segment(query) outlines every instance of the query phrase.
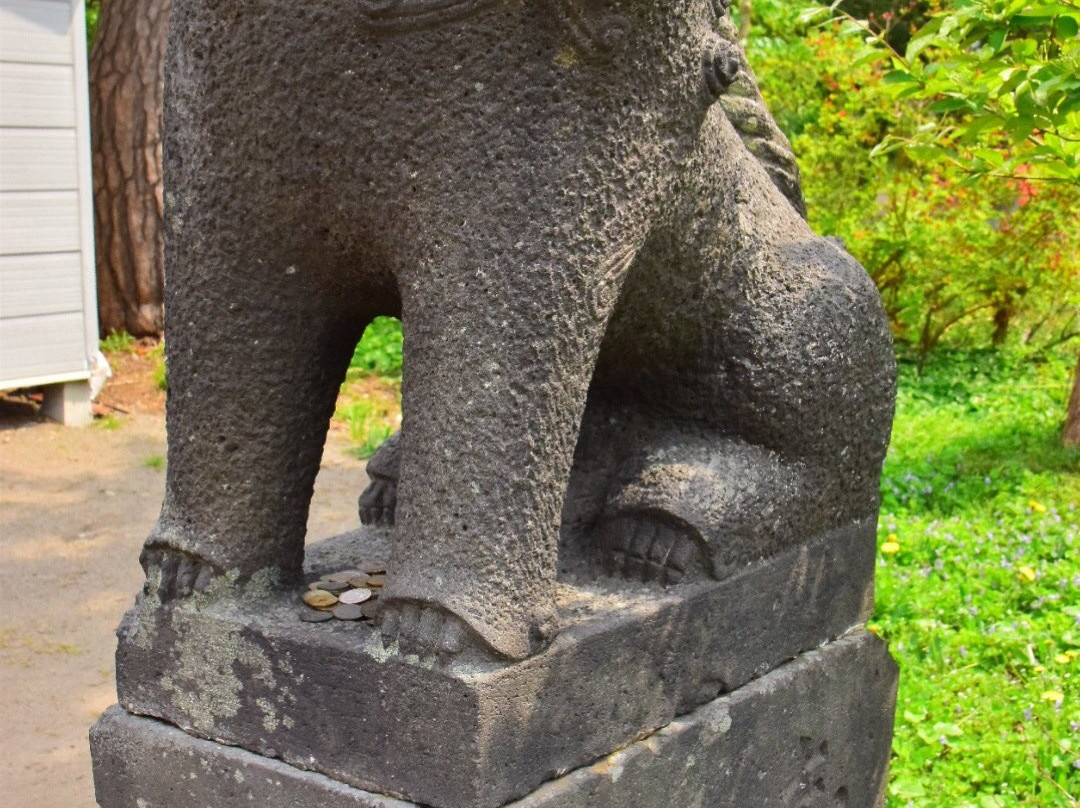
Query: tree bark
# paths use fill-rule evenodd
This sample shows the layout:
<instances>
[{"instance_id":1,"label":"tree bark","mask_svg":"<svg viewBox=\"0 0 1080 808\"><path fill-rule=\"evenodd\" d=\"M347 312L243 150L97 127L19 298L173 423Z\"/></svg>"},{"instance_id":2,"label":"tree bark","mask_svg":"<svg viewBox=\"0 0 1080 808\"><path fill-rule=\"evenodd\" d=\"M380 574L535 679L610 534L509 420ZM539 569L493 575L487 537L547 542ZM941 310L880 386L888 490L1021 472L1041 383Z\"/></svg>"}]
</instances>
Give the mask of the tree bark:
<instances>
[{"instance_id":1,"label":"tree bark","mask_svg":"<svg viewBox=\"0 0 1080 808\"><path fill-rule=\"evenodd\" d=\"M1079 358L1074 376L1074 383L1068 407L1065 427L1063 433L1063 444L1067 447L1080 447L1080 360Z\"/></svg>"},{"instance_id":2,"label":"tree bark","mask_svg":"<svg viewBox=\"0 0 1080 808\"><path fill-rule=\"evenodd\" d=\"M99 319L101 334L124 330L136 336L158 335L163 331L163 209L161 129L164 57L171 0L103 0L94 47L90 59L91 119L95 209Z\"/></svg>"}]
</instances>

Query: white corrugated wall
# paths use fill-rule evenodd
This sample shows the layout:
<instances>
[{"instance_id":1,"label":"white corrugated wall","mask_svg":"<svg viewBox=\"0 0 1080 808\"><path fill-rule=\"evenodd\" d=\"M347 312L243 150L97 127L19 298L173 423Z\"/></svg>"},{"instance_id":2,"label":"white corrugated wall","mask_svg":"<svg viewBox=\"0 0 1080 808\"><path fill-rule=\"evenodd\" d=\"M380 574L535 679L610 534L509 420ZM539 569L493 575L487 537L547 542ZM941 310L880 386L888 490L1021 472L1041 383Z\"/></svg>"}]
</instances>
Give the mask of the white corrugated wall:
<instances>
[{"instance_id":1,"label":"white corrugated wall","mask_svg":"<svg viewBox=\"0 0 1080 808\"><path fill-rule=\"evenodd\" d=\"M96 349L97 336L85 27L83 0L0 0L0 390L88 378L90 357Z\"/></svg>"}]
</instances>

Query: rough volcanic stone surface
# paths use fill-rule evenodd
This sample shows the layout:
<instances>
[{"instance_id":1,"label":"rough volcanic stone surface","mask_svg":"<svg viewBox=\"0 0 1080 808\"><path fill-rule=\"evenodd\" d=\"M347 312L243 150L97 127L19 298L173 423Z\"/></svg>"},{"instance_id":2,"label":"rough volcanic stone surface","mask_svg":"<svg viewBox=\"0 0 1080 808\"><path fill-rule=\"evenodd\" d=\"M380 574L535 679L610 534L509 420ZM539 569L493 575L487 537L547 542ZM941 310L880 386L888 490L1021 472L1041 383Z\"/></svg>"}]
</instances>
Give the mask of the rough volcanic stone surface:
<instances>
[{"instance_id":1,"label":"rough volcanic stone surface","mask_svg":"<svg viewBox=\"0 0 1080 808\"><path fill-rule=\"evenodd\" d=\"M119 701L130 712L162 718L198 736L238 745L370 790L445 808L494 808L571 769L577 768L703 704L852 629L868 617L872 596L875 525L867 521L792 548L722 581L702 580L657 590L647 585L562 579L557 600L563 632L544 652L514 664L397 654L371 624L333 622L314 625L299 620L300 591L239 600L207 593L161 609L152 597L144 596L121 625L117 662ZM386 548L382 532L366 528L309 548L309 577L381 559Z\"/></svg>"},{"instance_id":2,"label":"rough volcanic stone surface","mask_svg":"<svg viewBox=\"0 0 1080 808\"><path fill-rule=\"evenodd\" d=\"M642 739L549 782L509 806L519 808L877 808L883 804L898 673L882 642L862 631L804 655L732 693L701 706ZM363 808L418 808L417 804L374 794L251 752L198 739L159 721L132 716L118 707L108 710L91 732L98 803L104 808L245 808L252 805L314 808L329 805ZM458 808L451 800L440 803Z\"/></svg>"},{"instance_id":3,"label":"rough volcanic stone surface","mask_svg":"<svg viewBox=\"0 0 1080 808\"><path fill-rule=\"evenodd\" d=\"M394 522L381 628L401 655L436 649L518 661L540 652L565 628L557 603L559 568L594 569L594 577L650 584L724 579L755 562L877 513L877 484L892 417L894 370L888 324L873 282L849 254L811 231L804 218L790 151L764 109L721 2L702 0L174 0L165 77L166 348L170 374L168 479L164 507L143 554L148 590L164 605L213 588L220 596L293 586L301 577L305 518L330 416L355 343L375 315L401 315L404 329L403 427L394 470L378 483L391 486Z\"/></svg>"}]
</instances>

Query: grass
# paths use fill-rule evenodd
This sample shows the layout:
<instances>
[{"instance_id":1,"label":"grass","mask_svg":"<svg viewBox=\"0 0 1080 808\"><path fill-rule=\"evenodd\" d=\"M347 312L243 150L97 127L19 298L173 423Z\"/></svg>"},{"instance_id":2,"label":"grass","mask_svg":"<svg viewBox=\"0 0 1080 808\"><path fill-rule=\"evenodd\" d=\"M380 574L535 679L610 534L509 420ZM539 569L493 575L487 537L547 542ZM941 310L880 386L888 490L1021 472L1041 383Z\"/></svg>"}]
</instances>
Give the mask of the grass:
<instances>
[{"instance_id":1,"label":"grass","mask_svg":"<svg viewBox=\"0 0 1080 808\"><path fill-rule=\"evenodd\" d=\"M387 438L401 426L400 391L402 360L402 336L400 320L379 316L367 329L356 349L338 403L335 418L344 423L354 444L352 453L360 459L369 459Z\"/></svg>"},{"instance_id":2,"label":"grass","mask_svg":"<svg viewBox=\"0 0 1080 808\"><path fill-rule=\"evenodd\" d=\"M885 638L902 669L888 802L889 808L1003 808L1017 806L1076 808L1080 796L1080 543L1080 451L1061 448L1060 435L1075 355L1066 349L1041 362L1020 361L1004 353L939 354L919 374L914 365L903 361L893 441L883 472L876 612L870 628ZM400 377L400 351L385 350L395 333L384 325L372 357L363 343L358 347L353 380L366 378L377 386L345 393L338 413L349 425L359 455L366 458L400 422L395 395ZM373 371L382 356L396 356L389 378Z\"/></svg>"},{"instance_id":3,"label":"grass","mask_svg":"<svg viewBox=\"0 0 1080 808\"><path fill-rule=\"evenodd\" d=\"M101 351L105 353L111 353L134 352L137 340L133 336L125 331L111 331L105 338L100 340L99 346Z\"/></svg>"},{"instance_id":4,"label":"grass","mask_svg":"<svg viewBox=\"0 0 1080 808\"><path fill-rule=\"evenodd\" d=\"M876 612L872 628L888 640L902 672L888 805L892 808L1003 808L1007 806L1076 806L1080 790L1080 692L1076 685L1080 664L1080 551L1077 507L1080 502L1080 452L1061 448L1060 435L1074 356L1064 352L1040 364L1016 362L997 354L942 355L919 373L903 364L893 443L884 470Z\"/></svg>"}]
</instances>

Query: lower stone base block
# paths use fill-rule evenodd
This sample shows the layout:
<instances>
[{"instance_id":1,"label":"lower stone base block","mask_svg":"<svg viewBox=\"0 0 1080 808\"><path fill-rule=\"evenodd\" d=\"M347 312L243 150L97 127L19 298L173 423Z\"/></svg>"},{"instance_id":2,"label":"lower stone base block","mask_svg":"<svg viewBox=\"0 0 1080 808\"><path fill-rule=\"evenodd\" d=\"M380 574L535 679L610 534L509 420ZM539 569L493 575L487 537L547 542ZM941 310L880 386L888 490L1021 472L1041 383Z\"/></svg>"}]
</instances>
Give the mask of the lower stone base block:
<instances>
[{"instance_id":1,"label":"lower stone base block","mask_svg":"<svg viewBox=\"0 0 1080 808\"><path fill-rule=\"evenodd\" d=\"M512 808L849 808L875 808L883 804L897 682L897 669L881 640L859 631L802 656L730 694L714 700L627 747L550 782L511 804ZM360 790L277 760L193 737L161 721L133 716L115 706L90 731L97 796L101 808L237 808L255 805L288 808L418 808L417 804Z\"/></svg>"}]
</instances>

